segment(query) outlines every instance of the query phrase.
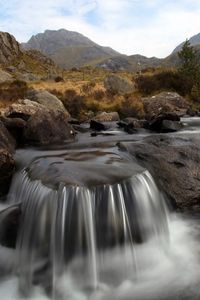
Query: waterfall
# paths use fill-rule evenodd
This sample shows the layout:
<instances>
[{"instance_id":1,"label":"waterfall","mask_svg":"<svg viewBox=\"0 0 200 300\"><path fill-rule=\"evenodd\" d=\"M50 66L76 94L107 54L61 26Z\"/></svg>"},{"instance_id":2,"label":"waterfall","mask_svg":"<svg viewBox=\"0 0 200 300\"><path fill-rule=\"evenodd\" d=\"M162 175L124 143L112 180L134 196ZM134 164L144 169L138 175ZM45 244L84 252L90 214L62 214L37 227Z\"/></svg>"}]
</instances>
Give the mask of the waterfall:
<instances>
[{"instance_id":1,"label":"waterfall","mask_svg":"<svg viewBox=\"0 0 200 300\"><path fill-rule=\"evenodd\" d=\"M117 264L113 263L112 270L116 276L116 283L127 278L136 278L139 271L137 255L135 249L137 244L144 243L153 238L157 240L159 246L164 245L168 235L168 214L165 202L152 177L148 171L144 171L122 180L111 184L100 184L95 186L67 185L61 182L56 190L46 186L39 180L31 180L26 168L15 176L10 192L10 202L13 204L21 202L22 216L17 242L18 257L16 271L20 278L20 286L23 291L30 291L33 285L40 284L56 298L60 278L67 272L79 287L96 289L102 283L109 282L110 278L108 267L109 256L108 255L109 249L114 249L116 258L119 254L124 261L123 268L120 272L120 276L116 275Z\"/></svg>"}]
</instances>

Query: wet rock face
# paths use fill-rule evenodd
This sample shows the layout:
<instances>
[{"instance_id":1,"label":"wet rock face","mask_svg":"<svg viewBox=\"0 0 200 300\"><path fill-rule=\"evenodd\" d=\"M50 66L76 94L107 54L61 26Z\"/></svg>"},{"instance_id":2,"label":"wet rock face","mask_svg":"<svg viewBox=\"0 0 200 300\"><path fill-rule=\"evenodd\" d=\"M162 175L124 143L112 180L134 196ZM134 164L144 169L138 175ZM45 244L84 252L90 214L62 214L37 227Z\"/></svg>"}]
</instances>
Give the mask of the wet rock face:
<instances>
[{"instance_id":1,"label":"wet rock face","mask_svg":"<svg viewBox=\"0 0 200 300\"><path fill-rule=\"evenodd\" d=\"M184 211L200 211L200 171L199 167L200 161L200 140L198 139L164 136L160 135L158 136L152 136L145 139L140 143L120 143L120 147L127 150L138 163L149 170L156 180L161 189L166 193L176 207Z\"/></svg>"},{"instance_id":2,"label":"wet rock face","mask_svg":"<svg viewBox=\"0 0 200 300\"><path fill-rule=\"evenodd\" d=\"M0 149L4 149L9 150L7 151L13 153L16 145L16 143L14 139L4 125L2 121L0 121Z\"/></svg>"},{"instance_id":3,"label":"wet rock face","mask_svg":"<svg viewBox=\"0 0 200 300\"><path fill-rule=\"evenodd\" d=\"M153 117L152 118L151 120L146 122L145 127L150 130L153 131L161 133L174 132L180 130L182 127L182 125L180 121L180 117L175 113L164 113Z\"/></svg>"},{"instance_id":4,"label":"wet rock face","mask_svg":"<svg viewBox=\"0 0 200 300\"><path fill-rule=\"evenodd\" d=\"M10 182L15 168L15 163L12 154L14 151L16 145L15 141L3 124L0 120L0 197L5 195L8 191Z\"/></svg>"},{"instance_id":5,"label":"wet rock face","mask_svg":"<svg viewBox=\"0 0 200 300\"><path fill-rule=\"evenodd\" d=\"M0 149L0 197L6 194L8 191L12 176L14 172L15 168L15 163L13 158L9 151L6 149Z\"/></svg>"}]
</instances>

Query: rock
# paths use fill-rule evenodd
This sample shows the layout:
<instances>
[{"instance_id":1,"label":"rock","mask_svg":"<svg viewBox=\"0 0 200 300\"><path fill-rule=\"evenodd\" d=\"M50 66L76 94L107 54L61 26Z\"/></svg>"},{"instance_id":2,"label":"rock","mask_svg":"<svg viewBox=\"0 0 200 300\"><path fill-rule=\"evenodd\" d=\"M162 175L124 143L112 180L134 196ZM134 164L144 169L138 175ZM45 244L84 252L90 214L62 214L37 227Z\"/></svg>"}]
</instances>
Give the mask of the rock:
<instances>
[{"instance_id":1,"label":"rock","mask_svg":"<svg viewBox=\"0 0 200 300\"><path fill-rule=\"evenodd\" d=\"M148 169L154 177L159 186L170 199L174 206L184 211L200 211L200 171L199 167L200 159L200 140L187 137L171 137L164 135L158 135L145 138L142 142L120 143L120 147L129 152L133 158L137 160L139 164Z\"/></svg>"},{"instance_id":2,"label":"rock","mask_svg":"<svg viewBox=\"0 0 200 300\"><path fill-rule=\"evenodd\" d=\"M13 173L15 169L15 163L11 153L7 150L9 149L1 148L0 149L0 197L6 194L7 194L11 180Z\"/></svg>"},{"instance_id":3,"label":"rock","mask_svg":"<svg viewBox=\"0 0 200 300\"><path fill-rule=\"evenodd\" d=\"M125 129L123 130L129 134L132 134L137 132L137 131L134 126L134 123L128 123L121 121L119 122L117 122L117 124L119 127Z\"/></svg>"},{"instance_id":4,"label":"rock","mask_svg":"<svg viewBox=\"0 0 200 300\"><path fill-rule=\"evenodd\" d=\"M10 133L15 139L18 144L20 145L22 143L23 139L23 131L26 126L26 121L20 118L9 118L2 116L0 116L0 119L4 125Z\"/></svg>"},{"instance_id":5,"label":"rock","mask_svg":"<svg viewBox=\"0 0 200 300\"><path fill-rule=\"evenodd\" d=\"M0 70L0 83L9 82L7 81L12 81L13 79L13 78L10 74L6 72L1 69Z\"/></svg>"},{"instance_id":6,"label":"rock","mask_svg":"<svg viewBox=\"0 0 200 300\"><path fill-rule=\"evenodd\" d=\"M136 118L130 117L126 117L128 118L123 119L124 122L128 124L131 124L132 123L135 129L136 128L142 128L143 126L144 120L139 120Z\"/></svg>"},{"instance_id":7,"label":"rock","mask_svg":"<svg viewBox=\"0 0 200 300\"><path fill-rule=\"evenodd\" d=\"M46 108L50 110L61 111L65 113L67 117L70 117L70 115L65 108L61 100L59 100L56 96L45 90L38 90L40 91L34 90L33 89L29 91L27 95L28 99L29 99L42 105Z\"/></svg>"},{"instance_id":8,"label":"rock","mask_svg":"<svg viewBox=\"0 0 200 300\"><path fill-rule=\"evenodd\" d=\"M119 115L117 112L112 112L106 113L108 112L101 112L95 116L94 119L95 121L102 122L109 122L118 121L120 120Z\"/></svg>"},{"instance_id":9,"label":"rock","mask_svg":"<svg viewBox=\"0 0 200 300\"><path fill-rule=\"evenodd\" d=\"M44 111L39 111L30 117L27 122L27 125L24 131L24 142L29 144L46 145L54 143L62 143L68 140L73 140L75 132L68 123L65 114L61 112L42 110Z\"/></svg>"},{"instance_id":10,"label":"rock","mask_svg":"<svg viewBox=\"0 0 200 300\"><path fill-rule=\"evenodd\" d=\"M193 117L198 115L198 112L192 109L193 108L188 108L186 112L186 115Z\"/></svg>"},{"instance_id":11,"label":"rock","mask_svg":"<svg viewBox=\"0 0 200 300\"><path fill-rule=\"evenodd\" d=\"M94 121L96 120L91 120L90 123L90 129L97 131L102 131L106 130L106 126L100 122Z\"/></svg>"},{"instance_id":12,"label":"rock","mask_svg":"<svg viewBox=\"0 0 200 300\"><path fill-rule=\"evenodd\" d=\"M40 111L49 110L42 105L38 103L27 99L22 99L24 100L18 100L18 102L14 103L10 106L4 111L4 115L5 117L14 118L20 118L26 121L28 121L28 119L36 113Z\"/></svg>"},{"instance_id":13,"label":"rock","mask_svg":"<svg viewBox=\"0 0 200 300\"><path fill-rule=\"evenodd\" d=\"M36 81L41 80L41 76L31 73L25 72L16 72L16 78L19 80L27 82L32 81Z\"/></svg>"},{"instance_id":14,"label":"rock","mask_svg":"<svg viewBox=\"0 0 200 300\"><path fill-rule=\"evenodd\" d=\"M190 104L182 97L178 94L173 92L163 92L161 93L151 97L142 98L143 103L146 116L145 118L150 120L153 116L158 115L164 113L168 113L174 112L180 116L185 115L187 111L190 107Z\"/></svg>"},{"instance_id":15,"label":"rock","mask_svg":"<svg viewBox=\"0 0 200 300\"><path fill-rule=\"evenodd\" d=\"M8 64L8 63L13 61L13 59L18 57L21 53L22 54L19 43L15 40L14 36L13 36L8 33L4 32L0 32L0 46L1 44L0 51L0 64Z\"/></svg>"},{"instance_id":16,"label":"rock","mask_svg":"<svg viewBox=\"0 0 200 300\"><path fill-rule=\"evenodd\" d=\"M4 206L2 208L2 204L0 207L0 244L6 247L13 248L16 246L17 234L19 227L21 212L20 204L14 204L16 205Z\"/></svg>"},{"instance_id":17,"label":"rock","mask_svg":"<svg viewBox=\"0 0 200 300\"><path fill-rule=\"evenodd\" d=\"M131 93L135 91L135 87L133 83L130 81L117 75L112 74L112 75L107 76L104 82L104 85L107 91L113 94L120 94L122 95Z\"/></svg>"},{"instance_id":18,"label":"rock","mask_svg":"<svg viewBox=\"0 0 200 300\"><path fill-rule=\"evenodd\" d=\"M68 121L69 124L74 125L80 125L80 121L77 119L71 117Z\"/></svg>"},{"instance_id":19,"label":"rock","mask_svg":"<svg viewBox=\"0 0 200 300\"><path fill-rule=\"evenodd\" d=\"M157 132L171 132L179 130L183 127L182 126L180 122L180 117L175 113L165 113L157 116L154 116L150 121L145 124L145 128Z\"/></svg>"},{"instance_id":20,"label":"rock","mask_svg":"<svg viewBox=\"0 0 200 300\"><path fill-rule=\"evenodd\" d=\"M181 129L182 128L182 124L180 122L168 120L163 120L162 125L161 132L165 133L170 132L175 132Z\"/></svg>"},{"instance_id":21,"label":"rock","mask_svg":"<svg viewBox=\"0 0 200 300\"><path fill-rule=\"evenodd\" d=\"M13 158L12 155L15 149L16 143L14 139L10 134L1 121L0 122L0 197L4 196L8 191L10 183L15 167L15 163Z\"/></svg>"},{"instance_id":22,"label":"rock","mask_svg":"<svg viewBox=\"0 0 200 300\"><path fill-rule=\"evenodd\" d=\"M16 143L14 139L8 131L2 122L0 120L0 149L5 149L9 151L7 152L13 153L15 149L16 145Z\"/></svg>"}]
</instances>

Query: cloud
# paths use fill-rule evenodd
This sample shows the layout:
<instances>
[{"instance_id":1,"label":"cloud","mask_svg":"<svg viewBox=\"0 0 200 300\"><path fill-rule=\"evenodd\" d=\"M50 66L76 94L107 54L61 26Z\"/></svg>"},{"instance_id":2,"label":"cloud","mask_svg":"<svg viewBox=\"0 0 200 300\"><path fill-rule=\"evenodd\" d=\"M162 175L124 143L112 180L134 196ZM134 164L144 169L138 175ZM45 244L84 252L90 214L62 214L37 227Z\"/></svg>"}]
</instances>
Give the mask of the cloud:
<instances>
[{"instance_id":1,"label":"cloud","mask_svg":"<svg viewBox=\"0 0 200 300\"><path fill-rule=\"evenodd\" d=\"M189 37L200 32L199 24L200 6L199 0L167 0L142 0L55 0L48 0L44 1L38 0L13 0L5 1L0 0L0 5L1 9L0 16L0 30L10 32L20 41L25 41L29 39L32 34L42 32L46 29L55 29L64 28L82 33L98 43L112 47L120 52L128 54L139 53L148 56L155 56L162 57L167 55L172 51L175 46Z\"/></svg>"}]
</instances>

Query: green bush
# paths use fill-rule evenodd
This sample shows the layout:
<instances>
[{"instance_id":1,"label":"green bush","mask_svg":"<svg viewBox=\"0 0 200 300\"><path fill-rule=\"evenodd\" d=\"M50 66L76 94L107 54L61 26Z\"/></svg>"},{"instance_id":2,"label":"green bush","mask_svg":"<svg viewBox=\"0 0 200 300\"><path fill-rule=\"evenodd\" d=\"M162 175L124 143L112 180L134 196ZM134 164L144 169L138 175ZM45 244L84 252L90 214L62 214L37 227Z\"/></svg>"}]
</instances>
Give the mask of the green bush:
<instances>
[{"instance_id":1,"label":"green bush","mask_svg":"<svg viewBox=\"0 0 200 300\"><path fill-rule=\"evenodd\" d=\"M174 91L178 93L183 96L184 96L191 93L191 90L193 85L190 79L185 77L184 75L179 72L175 71L163 71L163 72L155 74L150 76L146 75L140 76L136 79L136 85L139 92L144 95L149 95L154 93L157 92L165 90Z\"/></svg>"}]
</instances>

